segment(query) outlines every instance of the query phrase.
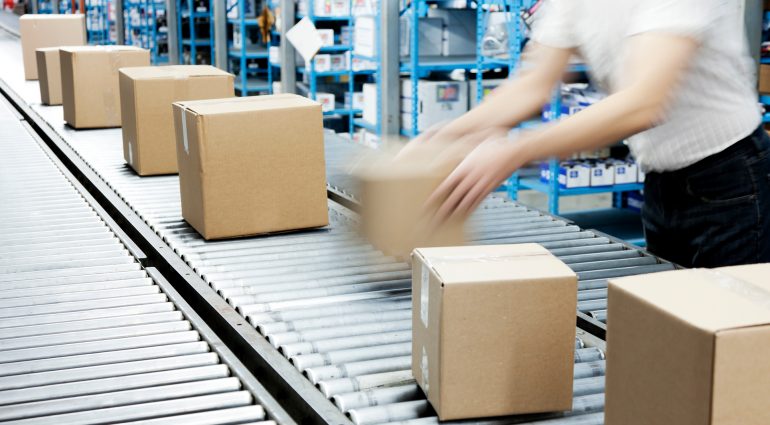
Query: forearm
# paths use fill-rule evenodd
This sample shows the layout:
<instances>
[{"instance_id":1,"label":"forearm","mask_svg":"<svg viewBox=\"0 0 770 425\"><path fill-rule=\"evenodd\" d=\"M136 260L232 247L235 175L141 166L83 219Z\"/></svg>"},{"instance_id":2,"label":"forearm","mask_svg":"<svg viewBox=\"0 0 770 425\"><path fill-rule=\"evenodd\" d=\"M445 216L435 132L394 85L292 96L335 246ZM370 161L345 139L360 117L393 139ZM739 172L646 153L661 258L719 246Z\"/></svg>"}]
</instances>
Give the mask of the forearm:
<instances>
[{"instance_id":1,"label":"forearm","mask_svg":"<svg viewBox=\"0 0 770 425\"><path fill-rule=\"evenodd\" d=\"M575 152L587 150L593 150L610 145L651 127L660 116L660 104L648 101L642 90L630 89L610 96L590 107L545 129L532 132L522 137L513 149L520 165L533 161L554 157L565 157Z\"/></svg>"},{"instance_id":2,"label":"forearm","mask_svg":"<svg viewBox=\"0 0 770 425\"><path fill-rule=\"evenodd\" d=\"M549 84L538 80L537 76L531 73L506 83L491 93L475 108L452 122L442 129L440 133L447 134L466 134L485 130L491 128L511 128L539 112L548 100L551 88ZM469 84L476 84L472 80Z\"/></svg>"}]
</instances>

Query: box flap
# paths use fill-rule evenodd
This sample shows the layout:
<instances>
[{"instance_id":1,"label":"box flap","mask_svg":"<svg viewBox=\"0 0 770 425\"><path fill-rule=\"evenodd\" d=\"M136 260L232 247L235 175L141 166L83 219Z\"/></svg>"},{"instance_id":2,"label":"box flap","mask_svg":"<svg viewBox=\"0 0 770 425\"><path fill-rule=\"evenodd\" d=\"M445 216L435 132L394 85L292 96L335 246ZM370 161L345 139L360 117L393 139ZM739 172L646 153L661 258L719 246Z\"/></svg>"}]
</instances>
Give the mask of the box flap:
<instances>
[{"instance_id":1,"label":"box flap","mask_svg":"<svg viewBox=\"0 0 770 425\"><path fill-rule=\"evenodd\" d=\"M133 79L154 79L173 78L196 77L227 76L233 75L210 65L171 65L169 66L157 66L135 67L121 68L121 72Z\"/></svg>"},{"instance_id":2,"label":"box flap","mask_svg":"<svg viewBox=\"0 0 770 425\"><path fill-rule=\"evenodd\" d=\"M319 103L305 97L293 94L280 94L276 95L268 95L221 99L199 100L193 101L177 102L180 106L199 115L209 115L226 114L242 112L303 107L321 106Z\"/></svg>"},{"instance_id":3,"label":"box flap","mask_svg":"<svg viewBox=\"0 0 770 425\"><path fill-rule=\"evenodd\" d=\"M99 45L101 46L62 46L59 50L71 53L88 53L99 52L130 51L145 51L146 49L134 46L115 45L111 45L107 46Z\"/></svg>"},{"instance_id":4,"label":"box flap","mask_svg":"<svg viewBox=\"0 0 770 425\"><path fill-rule=\"evenodd\" d=\"M609 284L617 287L646 301L657 308L668 313L693 326L712 333L722 330L770 324L770 283L767 278L770 273L770 264L715 269L711 270L705 269L681 270L609 280Z\"/></svg>"},{"instance_id":5,"label":"box flap","mask_svg":"<svg viewBox=\"0 0 770 425\"><path fill-rule=\"evenodd\" d=\"M440 278L444 285L464 284L470 282L479 283L512 280L533 280L547 278L575 278L575 273L543 247L537 244L519 244L515 245L495 245L452 247L418 248L419 254L424 260Z\"/></svg>"}]
</instances>

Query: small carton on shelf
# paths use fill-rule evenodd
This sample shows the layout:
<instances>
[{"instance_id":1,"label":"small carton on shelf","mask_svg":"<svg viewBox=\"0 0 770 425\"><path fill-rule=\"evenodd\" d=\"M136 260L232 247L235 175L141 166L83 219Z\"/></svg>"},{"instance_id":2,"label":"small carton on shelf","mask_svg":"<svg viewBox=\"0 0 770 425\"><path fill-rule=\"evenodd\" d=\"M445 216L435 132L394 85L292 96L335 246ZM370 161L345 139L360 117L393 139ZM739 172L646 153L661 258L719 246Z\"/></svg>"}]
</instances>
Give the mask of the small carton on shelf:
<instances>
[{"instance_id":1,"label":"small carton on shelf","mask_svg":"<svg viewBox=\"0 0 770 425\"><path fill-rule=\"evenodd\" d=\"M631 184L637 182L638 167L635 162L631 161L614 161L614 180L615 184Z\"/></svg>"},{"instance_id":2,"label":"small carton on shelf","mask_svg":"<svg viewBox=\"0 0 770 425\"><path fill-rule=\"evenodd\" d=\"M427 10L429 17L442 19L443 25L443 37L442 50L441 54L444 56L476 56L477 38L477 14L475 10L466 9L432 8Z\"/></svg>"},{"instance_id":3,"label":"small carton on shelf","mask_svg":"<svg viewBox=\"0 0 770 425\"><path fill-rule=\"evenodd\" d=\"M330 29L317 29L318 35L320 38L323 46L334 46L334 30Z\"/></svg>"},{"instance_id":4,"label":"small carton on shelf","mask_svg":"<svg viewBox=\"0 0 770 425\"><path fill-rule=\"evenodd\" d=\"M611 186L614 184L614 166L610 163L600 160L595 161L590 161L590 187Z\"/></svg>"},{"instance_id":5,"label":"small carton on shelf","mask_svg":"<svg viewBox=\"0 0 770 425\"><path fill-rule=\"evenodd\" d=\"M314 65L315 72L327 72L332 71L331 58L331 54L319 54L314 57L313 61Z\"/></svg>"},{"instance_id":6,"label":"small carton on shelf","mask_svg":"<svg viewBox=\"0 0 770 425\"><path fill-rule=\"evenodd\" d=\"M363 110L365 102L364 92L345 92L345 108L353 109L358 110Z\"/></svg>"},{"instance_id":7,"label":"small carton on shelf","mask_svg":"<svg viewBox=\"0 0 770 425\"><path fill-rule=\"evenodd\" d=\"M550 170L549 163L546 161L540 163L539 170L540 181L544 183L548 183L550 180Z\"/></svg>"},{"instance_id":8,"label":"small carton on shelf","mask_svg":"<svg viewBox=\"0 0 770 425\"><path fill-rule=\"evenodd\" d=\"M465 240L464 218L458 217L441 224L430 222L438 206L425 206L427 199L459 162L460 157L451 154L451 150L440 152L430 146L422 149L416 149L396 159L383 152L368 161L362 159L354 172L360 188L362 205L361 218L361 230L364 237L374 246L387 255L407 257L415 247L463 245Z\"/></svg>"},{"instance_id":9,"label":"small carton on shelf","mask_svg":"<svg viewBox=\"0 0 770 425\"><path fill-rule=\"evenodd\" d=\"M757 425L770 423L770 361L770 278L770 263L712 269L681 270L609 280L608 344L605 423L609 425L674 424L728 424Z\"/></svg>"},{"instance_id":10,"label":"small carton on shelf","mask_svg":"<svg viewBox=\"0 0 770 425\"><path fill-rule=\"evenodd\" d=\"M442 43L444 24L443 18L421 17L418 22L418 35L419 57L442 56ZM401 17L400 22L400 56L407 59L411 54L411 34L412 20L410 14Z\"/></svg>"},{"instance_id":11,"label":"small carton on shelf","mask_svg":"<svg viewBox=\"0 0 770 425\"><path fill-rule=\"evenodd\" d=\"M35 52L37 48L64 46L81 46L87 44L86 32L85 15L79 14L25 14L19 18L19 29L21 40L24 74L26 80L38 80L38 71Z\"/></svg>"},{"instance_id":12,"label":"small carton on shelf","mask_svg":"<svg viewBox=\"0 0 770 425\"><path fill-rule=\"evenodd\" d=\"M468 111L468 81L443 81L419 80L417 94L417 131L424 131L440 122L452 120ZM402 114L401 127L409 132L413 129L412 116L412 79L401 79L401 108Z\"/></svg>"},{"instance_id":13,"label":"small carton on shelf","mask_svg":"<svg viewBox=\"0 0 770 425\"><path fill-rule=\"evenodd\" d=\"M591 169L587 165L577 162L562 162L559 167L559 173L558 180L560 188L574 188L589 187L591 178Z\"/></svg>"},{"instance_id":14,"label":"small carton on shelf","mask_svg":"<svg viewBox=\"0 0 770 425\"><path fill-rule=\"evenodd\" d=\"M502 84L508 80L504 79L482 79L482 102L484 97ZM470 92L469 99L471 109L476 107L479 103L478 98L478 90L477 81L470 80L469 83Z\"/></svg>"},{"instance_id":15,"label":"small carton on shelf","mask_svg":"<svg viewBox=\"0 0 770 425\"><path fill-rule=\"evenodd\" d=\"M181 66L158 66L123 68L119 72L124 160L141 176L167 174L178 173L172 103L178 101L234 97L234 76L213 66L205 65L183 65Z\"/></svg>"},{"instance_id":16,"label":"small carton on shelf","mask_svg":"<svg viewBox=\"0 0 770 425\"><path fill-rule=\"evenodd\" d=\"M48 105L62 105L61 74L59 52L59 47L51 47L49 48L41 48L36 50L37 67L41 99L42 103Z\"/></svg>"},{"instance_id":17,"label":"small carton on shelf","mask_svg":"<svg viewBox=\"0 0 770 425\"><path fill-rule=\"evenodd\" d=\"M363 112L362 116L363 120L373 125L378 122L378 104L377 85L372 83L367 83L363 85Z\"/></svg>"},{"instance_id":18,"label":"small carton on shelf","mask_svg":"<svg viewBox=\"0 0 770 425\"><path fill-rule=\"evenodd\" d=\"M335 95L332 93L320 92L316 92L316 101L322 105L322 112L330 112L335 109L336 105L335 104Z\"/></svg>"},{"instance_id":19,"label":"small carton on shelf","mask_svg":"<svg viewBox=\"0 0 770 425\"><path fill-rule=\"evenodd\" d=\"M373 58L377 56L376 27L375 18L372 16L360 16L355 19L355 23L353 31L353 50L355 54Z\"/></svg>"},{"instance_id":20,"label":"small carton on shelf","mask_svg":"<svg viewBox=\"0 0 770 425\"><path fill-rule=\"evenodd\" d=\"M313 0L313 15L321 17L336 17L345 16L350 14L350 0ZM303 14L308 14L309 7L308 0L301 0L298 4L298 11Z\"/></svg>"},{"instance_id":21,"label":"small carton on shelf","mask_svg":"<svg viewBox=\"0 0 770 425\"><path fill-rule=\"evenodd\" d=\"M132 46L70 46L60 48L60 60L62 84L62 101L65 121L74 128L100 128L121 126L121 110L118 69L128 67L150 66L150 51Z\"/></svg>"},{"instance_id":22,"label":"small carton on shelf","mask_svg":"<svg viewBox=\"0 0 770 425\"><path fill-rule=\"evenodd\" d=\"M334 54L330 56L330 67L331 71L343 71L347 70L347 56L344 54Z\"/></svg>"},{"instance_id":23,"label":"small carton on shelf","mask_svg":"<svg viewBox=\"0 0 770 425\"><path fill-rule=\"evenodd\" d=\"M207 240L244 236L324 226L328 224L322 117L321 104L304 97L288 94L223 99L174 102L174 120L183 218Z\"/></svg>"},{"instance_id":24,"label":"small carton on shelf","mask_svg":"<svg viewBox=\"0 0 770 425\"><path fill-rule=\"evenodd\" d=\"M571 410L573 397L574 342L577 277L571 269L537 243L516 245L496 245L415 249L412 255L413 308L412 333L412 374L442 421L495 416Z\"/></svg>"}]
</instances>

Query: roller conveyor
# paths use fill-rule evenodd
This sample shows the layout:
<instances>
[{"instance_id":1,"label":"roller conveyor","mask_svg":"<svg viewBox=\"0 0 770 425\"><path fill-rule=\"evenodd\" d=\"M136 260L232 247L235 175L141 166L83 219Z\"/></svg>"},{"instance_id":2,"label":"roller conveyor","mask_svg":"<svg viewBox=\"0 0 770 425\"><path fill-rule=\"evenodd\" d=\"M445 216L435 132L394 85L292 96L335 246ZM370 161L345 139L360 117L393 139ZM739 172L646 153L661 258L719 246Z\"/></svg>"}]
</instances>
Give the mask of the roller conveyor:
<instances>
[{"instance_id":1,"label":"roller conveyor","mask_svg":"<svg viewBox=\"0 0 770 425\"><path fill-rule=\"evenodd\" d=\"M181 218L177 176L139 178L123 163L120 129L75 132L62 123L61 108L38 105L26 83L19 83L13 88L31 107L35 114L87 163L137 214L212 288L226 300L332 403L354 422L362 424L391 422L430 423L437 422L420 392L416 391L407 362L411 336L410 268L398 258L385 257L357 237L353 229L357 216L331 200L329 228L292 234L206 243ZM489 198L471 221L476 244L539 242L570 265L580 276L579 310L597 317L606 307L606 278L671 269L671 265L603 236L500 198ZM575 403L572 413L506 419L499 423L602 423L604 362L601 342L580 332L576 340ZM333 199L348 205L356 200L355 187L340 170L359 147L330 134L327 138L328 177Z\"/></svg>"},{"instance_id":2,"label":"roller conveyor","mask_svg":"<svg viewBox=\"0 0 770 425\"><path fill-rule=\"evenodd\" d=\"M5 102L0 102L0 301L0 421L28 424L87 424L119 422L221 424L249 423L276 424L257 398L257 392L265 391L233 356L213 334L166 283L161 283L137 261L137 248L127 246L41 148ZM286 416L271 399L272 418Z\"/></svg>"}]
</instances>

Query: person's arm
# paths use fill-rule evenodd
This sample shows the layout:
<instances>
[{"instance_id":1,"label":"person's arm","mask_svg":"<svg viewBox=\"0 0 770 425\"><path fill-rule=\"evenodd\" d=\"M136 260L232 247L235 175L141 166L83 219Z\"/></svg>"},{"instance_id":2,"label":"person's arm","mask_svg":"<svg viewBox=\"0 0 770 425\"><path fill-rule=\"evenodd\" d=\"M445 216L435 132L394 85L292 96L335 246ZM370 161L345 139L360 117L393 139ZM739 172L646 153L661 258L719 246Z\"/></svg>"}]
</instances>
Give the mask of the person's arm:
<instances>
[{"instance_id":1,"label":"person's arm","mask_svg":"<svg viewBox=\"0 0 770 425\"><path fill-rule=\"evenodd\" d=\"M521 166L532 161L556 156L562 157L578 151L597 149L609 145L653 126L663 118L670 96L698 47L698 42L692 38L661 33L644 33L628 39L630 56L624 67L627 83L623 89L586 109L548 128L526 134L514 143L507 143L502 140L488 141L472 152L438 188L430 199L429 204L440 204L435 220L442 221L452 215L466 215L473 211L490 192Z\"/></svg>"},{"instance_id":2,"label":"person's arm","mask_svg":"<svg viewBox=\"0 0 770 425\"><path fill-rule=\"evenodd\" d=\"M539 112L548 101L556 84L563 76L573 53L571 49L556 48L533 43L532 47L528 49L527 60L527 68L514 78L504 83L485 97L483 101L475 108L448 124L438 131L437 138L448 135L454 136L483 131L493 128L503 128L510 129Z\"/></svg>"}]
</instances>

